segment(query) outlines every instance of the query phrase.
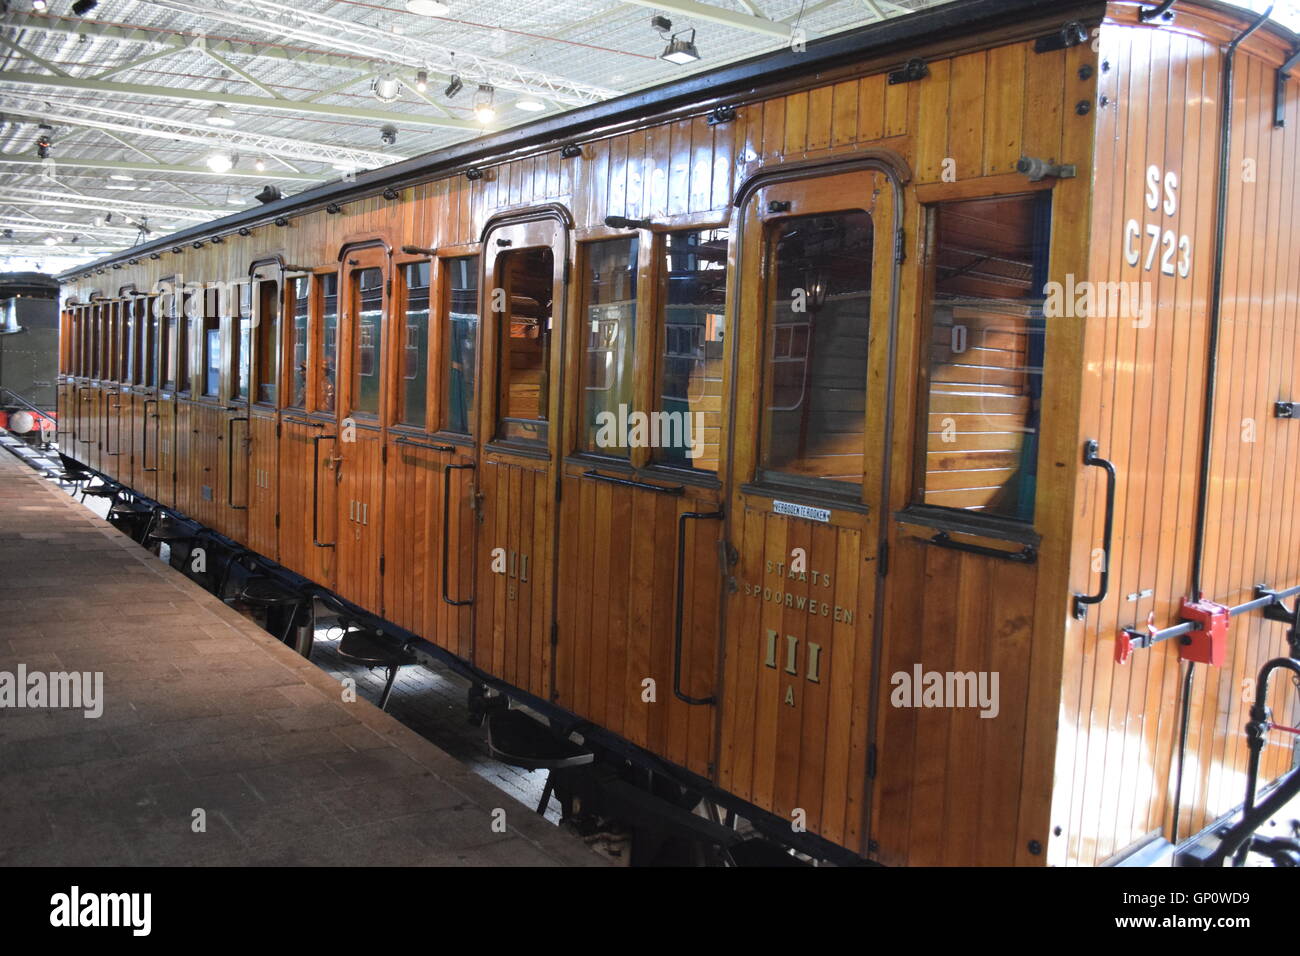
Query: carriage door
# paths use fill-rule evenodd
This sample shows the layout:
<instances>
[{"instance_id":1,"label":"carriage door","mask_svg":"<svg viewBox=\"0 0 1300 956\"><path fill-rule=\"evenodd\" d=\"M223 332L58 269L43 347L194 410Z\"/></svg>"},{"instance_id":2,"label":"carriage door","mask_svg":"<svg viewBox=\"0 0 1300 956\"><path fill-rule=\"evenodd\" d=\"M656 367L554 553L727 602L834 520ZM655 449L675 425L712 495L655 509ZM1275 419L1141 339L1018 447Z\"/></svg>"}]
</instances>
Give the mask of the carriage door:
<instances>
[{"instance_id":1,"label":"carriage door","mask_svg":"<svg viewBox=\"0 0 1300 956\"><path fill-rule=\"evenodd\" d=\"M741 218L735 423L728 493L727 535L732 566L725 612L725 668L719 771L720 786L781 817L803 821L808 830L851 846L860 839L865 795L872 624L875 610L888 399L892 283L895 266L894 190L890 178L880 170L833 173L758 187L746 199Z\"/></svg>"},{"instance_id":2,"label":"carriage door","mask_svg":"<svg viewBox=\"0 0 1300 956\"><path fill-rule=\"evenodd\" d=\"M344 250L341 297L342 309L341 415L333 463L337 492L337 570L336 591L344 598L377 614L382 613L381 563L383 539L383 416L387 398L384 339L391 293L389 254L379 245Z\"/></svg>"},{"instance_id":3,"label":"carriage door","mask_svg":"<svg viewBox=\"0 0 1300 956\"><path fill-rule=\"evenodd\" d=\"M475 664L538 697L549 698L552 680L551 630L554 619L552 570L555 558L556 468L560 445L562 341L569 231L561 221L548 218L489 227L483 246L483 383L472 499L477 519L475 592Z\"/></svg>"}]
</instances>

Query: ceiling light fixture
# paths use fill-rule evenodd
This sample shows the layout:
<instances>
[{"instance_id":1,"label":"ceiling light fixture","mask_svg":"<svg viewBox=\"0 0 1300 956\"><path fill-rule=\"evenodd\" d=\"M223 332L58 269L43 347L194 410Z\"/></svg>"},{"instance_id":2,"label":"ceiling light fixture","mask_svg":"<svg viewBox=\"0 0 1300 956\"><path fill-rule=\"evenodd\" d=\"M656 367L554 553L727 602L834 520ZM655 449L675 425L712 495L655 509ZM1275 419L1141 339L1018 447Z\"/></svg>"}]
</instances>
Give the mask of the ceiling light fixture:
<instances>
[{"instance_id":1,"label":"ceiling light fixture","mask_svg":"<svg viewBox=\"0 0 1300 956\"><path fill-rule=\"evenodd\" d=\"M458 74L453 74L447 86L444 91L444 95L449 99L453 98L464 89L464 84L461 78Z\"/></svg>"},{"instance_id":2,"label":"ceiling light fixture","mask_svg":"<svg viewBox=\"0 0 1300 956\"><path fill-rule=\"evenodd\" d=\"M701 59L695 43L695 28L688 30L673 34L660 58L677 65L684 65ZM684 38L689 32L689 39Z\"/></svg>"},{"instance_id":3,"label":"ceiling light fixture","mask_svg":"<svg viewBox=\"0 0 1300 956\"><path fill-rule=\"evenodd\" d=\"M428 72L424 70L418 70L416 76L415 90L422 94L426 92L428 87Z\"/></svg>"},{"instance_id":4,"label":"ceiling light fixture","mask_svg":"<svg viewBox=\"0 0 1300 956\"><path fill-rule=\"evenodd\" d=\"M236 124L233 115L228 107L222 104L218 104L210 110L205 119L207 125L222 127L232 127Z\"/></svg>"},{"instance_id":5,"label":"ceiling light fixture","mask_svg":"<svg viewBox=\"0 0 1300 956\"><path fill-rule=\"evenodd\" d=\"M217 173L222 173L227 172L232 169L234 165L234 161L230 154L223 151L217 151L208 156L206 162L209 169Z\"/></svg>"},{"instance_id":6,"label":"ceiling light fixture","mask_svg":"<svg viewBox=\"0 0 1300 956\"><path fill-rule=\"evenodd\" d=\"M52 246L58 243L59 238L52 234L48 234L44 239L44 244L48 246Z\"/></svg>"},{"instance_id":7,"label":"ceiling light fixture","mask_svg":"<svg viewBox=\"0 0 1300 956\"><path fill-rule=\"evenodd\" d=\"M98 0L76 0L71 9L73 14L79 17L83 17L98 6Z\"/></svg>"},{"instance_id":8,"label":"ceiling light fixture","mask_svg":"<svg viewBox=\"0 0 1300 956\"><path fill-rule=\"evenodd\" d=\"M443 16L449 12L448 4L434 0L406 0L406 7L409 12L424 16L437 17Z\"/></svg>"},{"instance_id":9,"label":"ceiling light fixture","mask_svg":"<svg viewBox=\"0 0 1300 956\"><path fill-rule=\"evenodd\" d=\"M48 8L48 0L33 0L32 7L35 12L45 12Z\"/></svg>"},{"instance_id":10,"label":"ceiling light fixture","mask_svg":"<svg viewBox=\"0 0 1300 956\"><path fill-rule=\"evenodd\" d=\"M494 101L495 92L494 87L484 84L480 84L475 95L474 108L474 114L477 121L485 125L493 121L496 116Z\"/></svg>"},{"instance_id":11,"label":"ceiling light fixture","mask_svg":"<svg viewBox=\"0 0 1300 956\"><path fill-rule=\"evenodd\" d=\"M372 83L371 89L376 98L385 103L390 103L396 100L400 93L400 81L393 73L385 73L375 78Z\"/></svg>"},{"instance_id":12,"label":"ceiling light fixture","mask_svg":"<svg viewBox=\"0 0 1300 956\"><path fill-rule=\"evenodd\" d=\"M111 174L109 178L116 181L133 182L135 177L125 174Z\"/></svg>"},{"instance_id":13,"label":"ceiling light fixture","mask_svg":"<svg viewBox=\"0 0 1300 956\"><path fill-rule=\"evenodd\" d=\"M519 100L515 104L518 109L530 112L540 112L546 110L546 105L541 101L535 98L530 97L526 97Z\"/></svg>"},{"instance_id":14,"label":"ceiling light fixture","mask_svg":"<svg viewBox=\"0 0 1300 956\"><path fill-rule=\"evenodd\" d=\"M254 166L257 171L262 172L266 170L266 164L265 160L259 157L255 159Z\"/></svg>"}]
</instances>

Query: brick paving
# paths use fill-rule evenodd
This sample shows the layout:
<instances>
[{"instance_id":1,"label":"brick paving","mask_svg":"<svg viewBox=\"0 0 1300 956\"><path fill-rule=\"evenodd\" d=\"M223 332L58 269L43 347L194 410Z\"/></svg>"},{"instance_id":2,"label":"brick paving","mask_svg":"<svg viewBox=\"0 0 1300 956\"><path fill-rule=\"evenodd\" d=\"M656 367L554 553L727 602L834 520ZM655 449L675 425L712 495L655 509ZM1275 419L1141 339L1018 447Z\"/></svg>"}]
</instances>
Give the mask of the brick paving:
<instances>
[{"instance_id":1,"label":"brick paving","mask_svg":"<svg viewBox=\"0 0 1300 956\"><path fill-rule=\"evenodd\" d=\"M0 456L0 671L92 671L103 673L103 716L88 719L81 710L0 708L0 865L602 865L604 860L575 837L533 814L539 780L486 759L480 730L464 724L464 684L452 674L418 667L404 669L386 714L375 708L380 678L338 660L323 631L316 655L326 670L304 659L7 455ZM345 675L358 679L359 701L343 703L337 679ZM505 833L491 826L496 810L505 810Z\"/></svg>"}]
</instances>

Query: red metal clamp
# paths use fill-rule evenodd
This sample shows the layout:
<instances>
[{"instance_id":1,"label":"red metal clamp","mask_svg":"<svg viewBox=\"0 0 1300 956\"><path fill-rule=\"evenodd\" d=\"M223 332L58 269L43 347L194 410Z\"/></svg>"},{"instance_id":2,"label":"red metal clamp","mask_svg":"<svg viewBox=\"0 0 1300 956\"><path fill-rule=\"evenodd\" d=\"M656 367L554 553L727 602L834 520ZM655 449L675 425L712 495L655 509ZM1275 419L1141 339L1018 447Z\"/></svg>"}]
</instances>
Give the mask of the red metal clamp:
<instances>
[{"instance_id":1,"label":"red metal clamp","mask_svg":"<svg viewBox=\"0 0 1300 956\"><path fill-rule=\"evenodd\" d=\"M1222 666L1226 658L1227 639L1231 615L1228 607L1204 600L1193 602L1184 598L1180 610L1180 619L1198 624L1199 628L1180 638L1179 660Z\"/></svg>"}]
</instances>

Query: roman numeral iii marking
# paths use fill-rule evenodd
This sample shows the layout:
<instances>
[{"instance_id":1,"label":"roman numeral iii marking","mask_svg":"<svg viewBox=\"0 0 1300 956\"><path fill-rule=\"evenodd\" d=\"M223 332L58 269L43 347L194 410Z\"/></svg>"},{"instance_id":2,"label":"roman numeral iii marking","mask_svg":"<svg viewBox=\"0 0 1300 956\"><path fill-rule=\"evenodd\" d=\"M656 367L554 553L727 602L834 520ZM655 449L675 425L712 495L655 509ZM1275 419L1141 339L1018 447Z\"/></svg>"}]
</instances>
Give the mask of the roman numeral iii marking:
<instances>
[{"instance_id":1,"label":"roman numeral iii marking","mask_svg":"<svg viewBox=\"0 0 1300 956\"><path fill-rule=\"evenodd\" d=\"M820 662L822 654L822 646L814 642L809 642L807 647L805 680L815 683L820 683ZM797 675L800 639L793 635L786 635L784 671L788 674ZM778 632L769 628L766 632L766 647L764 665L777 670Z\"/></svg>"}]
</instances>

